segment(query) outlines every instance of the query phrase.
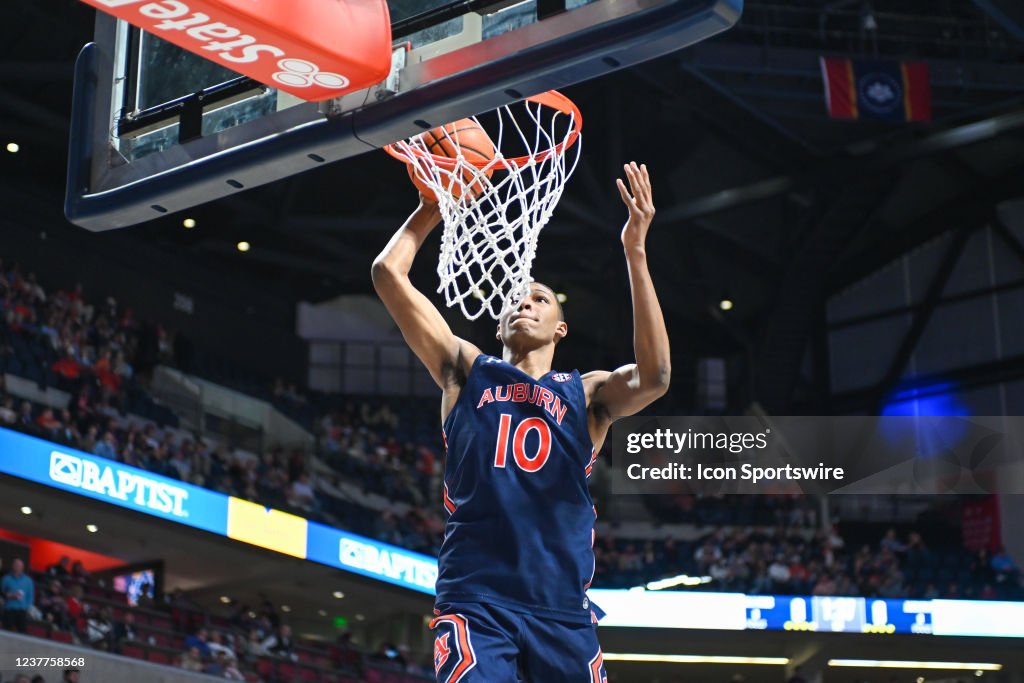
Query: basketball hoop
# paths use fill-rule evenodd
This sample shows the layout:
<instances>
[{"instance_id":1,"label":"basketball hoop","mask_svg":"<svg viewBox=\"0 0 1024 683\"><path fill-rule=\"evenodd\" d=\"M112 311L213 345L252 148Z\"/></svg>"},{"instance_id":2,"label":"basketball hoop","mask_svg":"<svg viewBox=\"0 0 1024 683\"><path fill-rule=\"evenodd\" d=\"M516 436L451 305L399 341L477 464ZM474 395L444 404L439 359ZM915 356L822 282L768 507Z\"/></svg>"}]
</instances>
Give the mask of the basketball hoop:
<instances>
[{"instance_id":1,"label":"basketball hoop","mask_svg":"<svg viewBox=\"0 0 1024 683\"><path fill-rule=\"evenodd\" d=\"M434 154L420 135L384 147L390 155L410 165L418 180L436 196L444 225L438 269L440 284L437 291L445 293L447 307L459 306L467 319L474 320L486 312L495 320L519 302L529 292L530 274L540 231L549 222L567 180L578 163L581 145L569 152L581 135L582 117L577 105L559 92L549 91L471 119L493 139L495 151L493 159L466 158L458 144L458 130L452 132L458 156L452 157Z\"/></svg>"}]
</instances>

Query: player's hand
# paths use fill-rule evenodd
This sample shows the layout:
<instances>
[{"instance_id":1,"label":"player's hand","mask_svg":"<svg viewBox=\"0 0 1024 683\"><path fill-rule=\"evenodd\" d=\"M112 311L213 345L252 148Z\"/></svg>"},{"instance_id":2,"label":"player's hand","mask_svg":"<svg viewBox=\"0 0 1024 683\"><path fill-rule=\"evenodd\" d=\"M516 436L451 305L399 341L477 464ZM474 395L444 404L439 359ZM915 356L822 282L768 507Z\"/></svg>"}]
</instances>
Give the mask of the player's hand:
<instances>
[{"instance_id":1,"label":"player's hand","mask_svg":"<svg viewBox=\"0 0 1024 683\"><path fill-rule=\"evenodd\" d=\"M437 209L438 203L436 199L437 198L429 197L422 192L419 192L419 198L420 206L430 209L430 208Z\"/></svg>"},{"instance_id":2,"label":"player's hand","mask_svg":"<svg viewBox=\"0 0 1024 683\"><path fill-rule=\"evenodd\" d=\"M433 213L439 213L438 203L436 198L430 197L421 192L419 194L419 209Z\"/></svg>"},{"instance_id":3,"label":"player's hand","mask_svg":"<svg viewBox=\"0 0 1024 683\"><path fill-rule=\"evenodd\" d=\"M423 219L416 224L424 226L427 232L432 231L441 220L440 210L436 199L427 196L420 192L419 195L419 205L416 210L416 214Z\"/></svg>"},{"instance_id":4,"label":"player's hand","mask_svg":"<svg viewBox=\"0 0 1024 683\"><path fill-rule=\"evenodd\" d=\"M627 248L644 246L648 230L655 213L649 175L645 164L637 165L634 161L624 166L629 185L628 192L622 179L616 179L616 183L623 201L629 210L629 217L621 235L622 244Z\"/></svg>"}]
</instances>

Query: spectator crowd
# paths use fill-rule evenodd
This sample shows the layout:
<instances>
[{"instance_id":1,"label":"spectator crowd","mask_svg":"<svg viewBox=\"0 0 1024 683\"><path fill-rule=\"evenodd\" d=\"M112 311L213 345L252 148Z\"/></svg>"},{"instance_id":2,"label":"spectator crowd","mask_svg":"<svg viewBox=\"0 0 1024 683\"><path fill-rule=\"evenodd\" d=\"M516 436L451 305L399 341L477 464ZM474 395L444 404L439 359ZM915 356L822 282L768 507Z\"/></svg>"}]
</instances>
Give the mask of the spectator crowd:
<instances>
[{"instance_id":1,"label":"spectator crowd","mask_svg":"<svg viewBox=\"0 0 1024 683\"><path fill-rule=\"evenodd\" d=\"M722 527L693 542L681 542L674 539L635 541L607 535L597 541L595 586L628 587L682 574L705 579L696 589L753 594L828 595L894 598L946 598L1024 600L1021 572L1006 550L969 552L959 542L932 548L925 543L922 533L911 529L904 537L891 528L877 542L859 544L852 549L837 526L828 531L797 527Z\"/></svg>"},{"instance_id":2,"label":"spectator crowd","mask_svg":"<svg viewBox=\"0 0 1024 683\"><path fill-rule=\"evenodd\" d=\"M89 303L82 285L48 292L33 274L0 262L0 370L60 389L70 396L67 405L53 407L15 398L0 379L0 426L25 432L168 477L305 516L427 554L438 554L444 530L439 501L441 462L437 445L427 446L420 430L410 426L410 414L424 414L420 405L403 411L401 402L348 400L325 409L291 382L274 380L271 400L293 411L320 414L311 424L317 434L318 456L272 447L253 455L178 429L175 417L152 402L145 390L145 377L155 364L173 360L174 333L138 319L132 310L119 307L114 298ZM796 496L725 496L645 496L649 514L660 523L682 523L713 531L692 541L618 538L608 533L597 538L595 586L636 586L651 580L683 574L709 578L699 589L759 593L917 597L1020 598L1020 573L1006 552L970 554L938 537L930 548L919 531L890 532L877 541L853 543L845 529L824 529L814 499ZM131 629L100 608L89 612L83 608L80 577L58 570L35 590L25 572L13 566L3 581L3 627L21 631L31 609L39 610L42 619L96 647L113 650ZM182 654L183 665L228 671L232 653L244 661L258 640L262 654L286 654L291 637L285 629L260 623L240 625L245 637L205 634Z\"/></svg>"},{"instance_id":3,"label":"spectator crowd","mask_svg":"<svg viewBox=\"0 0 1024 683\"><path fill-rule=\"evenodd\" d=\"M275 683L286 678L276 664L311 667L359 678L369 666L413 675L402 683L430 676L432 660L427 652L415 657L408 649L384 642L377 651L366 651L356 645L346 630L331 644L296 641L291 627L268 599L255 609L239 604L232 615L217 617L190 601L180 589L157 600L144 600L134 607L128 604L125 596L109 589L86 570L82 563L65 556L44 571L30 576L22 559L13 559L9 571L1 578L3 627L7 630L43 636L113 654L142 658L146 648L167 652L167 662L186 670L227 680ZM77 672L69 669L64 679L74 683ZM25 675L28 683L36 680Z\"/></svg>"}]
</instances>

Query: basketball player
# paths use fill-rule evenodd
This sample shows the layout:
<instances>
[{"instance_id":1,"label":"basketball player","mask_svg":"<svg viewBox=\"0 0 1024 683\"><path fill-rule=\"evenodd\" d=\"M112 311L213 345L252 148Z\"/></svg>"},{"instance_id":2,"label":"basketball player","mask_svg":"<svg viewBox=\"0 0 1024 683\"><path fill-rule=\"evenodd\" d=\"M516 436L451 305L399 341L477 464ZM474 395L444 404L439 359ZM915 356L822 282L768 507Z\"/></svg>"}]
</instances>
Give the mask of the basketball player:
<instances>
[{"instance_id":1,"label":"basketball player","mask_svg":"<svg viewBox=\"0 0 1024 683\"><path fill-rule=\"evenodd\" d=\"M633 163L624 167L630 189L618 178L617 187L630 214L621 234L632 292L636 362L613 371L553 372L551 366L556 345L568 332L556 294L547 286L532 282L528 296L498 321L497 338L503 345L501 358L487 355L474 345L454 335L437 309L411 284L408 274L418 249L440 218L437 206L421 196L420 205L375 260L372 272L375 288L409 344L443 391L441 416L447 451L442 499L449 516L440 557L434 620L436 677L440 683L516 683L519 670L530 683L603 683L606 679L596 632L598 614L585 595L594 573L593 540L596 513L586 481L613 418L635 414L667 391L670 374L670 346L662 314L648 270L644 243L655 212L647 167Z\"/></svg>"}]
</instances>

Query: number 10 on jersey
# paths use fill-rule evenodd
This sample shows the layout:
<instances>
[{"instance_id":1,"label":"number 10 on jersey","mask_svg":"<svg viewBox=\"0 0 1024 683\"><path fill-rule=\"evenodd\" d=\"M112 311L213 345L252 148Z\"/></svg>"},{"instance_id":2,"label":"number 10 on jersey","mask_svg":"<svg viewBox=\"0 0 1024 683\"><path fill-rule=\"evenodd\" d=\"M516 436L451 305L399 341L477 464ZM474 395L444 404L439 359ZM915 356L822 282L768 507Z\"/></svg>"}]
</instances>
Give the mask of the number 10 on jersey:
<instances>
[{"instance_id":1,"label":"number 10 on jersey","mask_svg":"<svg viewBox=\"0 0 1024 683\"><path fill-rule=\"evenodd\" d=\"M524 419L517 424L513 431L512 424L512 414L501 413L495 452L494 467L505 468L508 458L510 434L512 455L516 465L525 472L535 472L541 469L548 459L551 448L551 438L550 427L544 419L537 417L531 417ZM526 452L526 438L532 430L536 430L539 438L539 443L535 452L531 455Z\"/></svg>"}]
</instances>

